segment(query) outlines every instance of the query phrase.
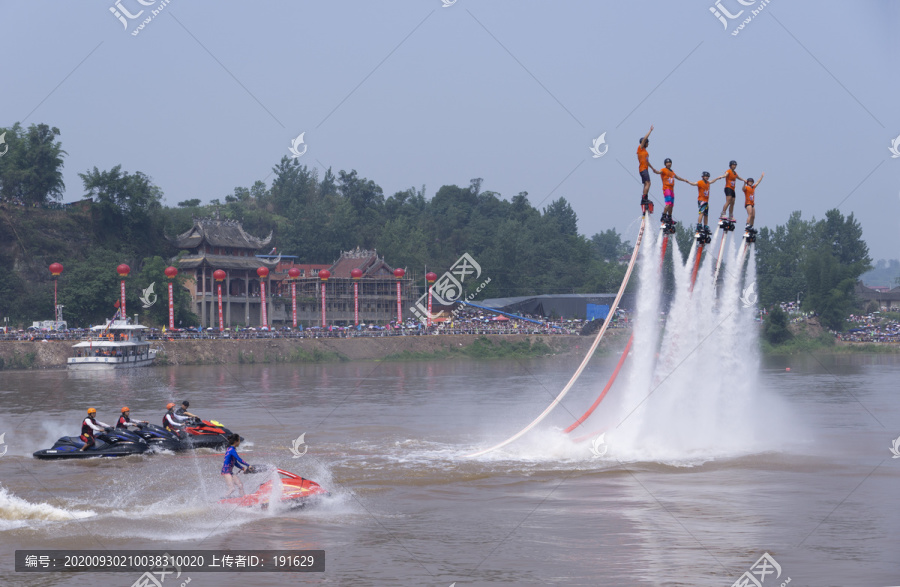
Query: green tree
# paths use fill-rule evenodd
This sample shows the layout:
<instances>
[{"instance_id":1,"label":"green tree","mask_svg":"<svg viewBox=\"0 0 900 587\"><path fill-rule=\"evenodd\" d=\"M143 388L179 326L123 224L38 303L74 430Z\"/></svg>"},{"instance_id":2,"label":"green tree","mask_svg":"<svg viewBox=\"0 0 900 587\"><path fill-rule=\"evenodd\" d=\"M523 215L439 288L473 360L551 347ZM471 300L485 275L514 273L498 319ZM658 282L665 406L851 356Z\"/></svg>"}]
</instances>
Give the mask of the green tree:
<instances>
[{"instance_id":1,"label":"green tree","mask_svg":"<svg viewBox=\"0 0 900 587\"><path fill-rule=\"evenodd\" d=\"M619 258L632 252L632 246L628 241L623 241L621 236L616 230L611 228L603 232L595 234L590 238L596 252L600 259L610 262L617 263Z\"/></svg>"},{"instance_id":2,"label":"green tree","mask_svg":"<svg viewBox=\"0 0 900 587\"><path fill-rule=\"evenodd\" d=\"M823 323L835 331L843 330L844 322L856 303L853 291L860 275L872 267L866 243L862 240L862 228L851 213L846 219L837 209L826 211L826 218L816 224L811 232L802 265L807 284L807 292L804 305L819 314Z\"/></svg>"},{"instance_id":3,"label":"green tree","mask_svg":"<svg viewBox=\"0 0 900 587\"><path fill-rule=\"evenodd\" d=\"M31 124L25 132L19 123L15 123L11 128L0 128L0 136L4 136L7 150L4 156L0 157L0 201L15 202L27 205L44 205L53 200L58 200L62 198L65 187L62 174L63 156L67 154L56 139L60 134L59 129L43 124Z\"/></svg>"},{"instance_id":4,"label":"green tree","mask_svg":"<svg viewBox=\"0 0 900 587\"><path fill-rule=\"evenodd\" d=\"M764 336L766 340L772 344L780 344L792 337L788 327L789 320L787 315L781 308L779 304L775 304L766 316L764 323Z\"/></svg>"},{"instance_id":5,"label":"green tree","mask_svg":"<svg viewBox=\"0 0 900 587\"><path fill-rule=\"evenodd\" d=\"M144 256L165 251L167 243L164 238L162 211L162 190L153 184L150 177L139 171L132 174L122 171L120 164L107 171L99 171L97 167L79 175L83 182L87 197L95 199L94 213L95 217L94 227L97 240L106 246L115 247L127 256Z\"/></svg>"}]
</instances>

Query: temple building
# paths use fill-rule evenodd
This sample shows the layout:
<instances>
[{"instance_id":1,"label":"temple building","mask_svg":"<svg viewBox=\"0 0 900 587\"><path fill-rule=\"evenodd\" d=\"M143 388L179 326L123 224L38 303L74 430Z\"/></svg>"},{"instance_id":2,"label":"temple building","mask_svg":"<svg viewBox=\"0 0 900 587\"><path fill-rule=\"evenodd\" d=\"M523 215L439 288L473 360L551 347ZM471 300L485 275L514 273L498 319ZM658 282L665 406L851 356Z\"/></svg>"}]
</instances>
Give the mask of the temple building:
<instances>
[{"instance_id":1,"label":"temple building","mask_svg":"<svg viewBox=\"0 0 900 587\"><path fill-rule=\"evenodd\" d=\"M321 282L318 276L320 270L328 269L332 276L326 283L326 325L354 325L354 305L353 282L359 281L359 318L362 323L386 323L397 319L397 282L401 287L402 313L405 318L410 316L410 307L419 294L414 277L408 273L399 280L394 276L394 269L373 251L358 249L344 252L332 265L299 263L296 256L274 255L274 248L267 254L257 254L270 246L273 234L261 239L246 233L237 220L195 219L192 228L174 239L174 244L185 252L176 262L178 268L192 276L188 283L192 298L192 310L200 317L202 327L218 327L218 307L214 274L215 270L223 270L226 276L222 283L222 310L224 326L262 326L260 278L256 271L263 266L270 271L266 279L266 306L268 327L292 326L291 292L289 270L297 268L300 274L297 280L297 312L298 326L321 326ZM351 271L358 269L363 273L359 280L352 279Z\"/></svg>"},{"instance_id":2,"label":"temple building","mask_svg":"<svg viewBox=\"0 0 900 587\"><path fill-rule=\"evenodd\" d=\"M259 326L261 315L260 279L256 270L261 267L273 268L276 264L255 256L258 250L268 246L272 240L272 233L263 239L247 234L238 221L213 219L194 219L193 228L175 238L175 245L186 252L177 262L178 269L193 274L193 282L188 282L192 297L192 309L201 319L201 327L218 326L216 289L213 274L218 269L225 270L226 278L223 282L223 312L225 325ZM271 322L273 306L271 299L267 299L267 310Z\"/></svg>"},{"instance_id":3,"label":"temple building","mask_svg":"<svg viewBox=\"0 0 900 587\"><path fill-rule=\"evenodd\" d=\"M419 294L415 276L408 271L399 281L394 275L394 268L387 264L384 258L379 257L376 251L357 248L350 251L343 251L338 259L328 269L331 275L326 284L326 324L354 325L354 281L359 282L359 318L361 323L376 323L383 324L397 320L397 282L400 281L401 293L402 315L404 319L411 317L410 308ZM321 325L321 282L317 279L304 279L300 278L297 285L298 307L298 319ZM356 268L363 273L358 280L353 278L351 273Z\"/></svg>"}]
</instances>

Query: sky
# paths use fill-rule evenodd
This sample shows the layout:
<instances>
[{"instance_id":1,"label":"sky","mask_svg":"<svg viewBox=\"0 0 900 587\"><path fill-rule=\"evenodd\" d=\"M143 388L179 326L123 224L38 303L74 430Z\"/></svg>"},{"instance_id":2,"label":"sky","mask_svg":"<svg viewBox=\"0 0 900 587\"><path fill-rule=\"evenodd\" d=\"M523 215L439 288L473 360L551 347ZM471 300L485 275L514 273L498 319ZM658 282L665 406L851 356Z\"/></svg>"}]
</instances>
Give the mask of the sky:
<instances>
[{"instance_id":1,"label":"sky","mask_svg":"<svg viewBox=\"0 0 900 587\"><path fill-rule=\"evenodd\" d=\"M639 138L654 124L649 151L654 167L670 156L676 174L696 182L703 170L719 176L735 158L741 178L766 176L757 191L757 227L782 225L795 209L809 219L835 207L859 219L873 259L900 257L900 159L889 151L895 139L900 156L900 80L896 63L900 37L900 3L895 0L818 1L758 0L612 1L398 0L387 2L140 0L61 2L0 0L3 46L0 125L43 123L60 128L65 157L65 202L85 195L79 174L95 167L145 172L164 191L166 205L197 197L205 203L262 180L271 183L271 171L302 132L301 163L318 169L353 170L382 186L386 195L424 185L429 199L444 184L467 186L471 178L484 178L483 187L508 199L525 190L538 209L564 196L578 215L580 232L588 236L612 227L633 243L638 229L640 189L635 152ZM676 182L675 220L696 223L696 189ZM724 202L724 180L712 185L710 210L715 216ZM650 194L661 203L661 182L654 175ZM589 150L601 134L600 158Z\"/></svg>"}]
</instances>

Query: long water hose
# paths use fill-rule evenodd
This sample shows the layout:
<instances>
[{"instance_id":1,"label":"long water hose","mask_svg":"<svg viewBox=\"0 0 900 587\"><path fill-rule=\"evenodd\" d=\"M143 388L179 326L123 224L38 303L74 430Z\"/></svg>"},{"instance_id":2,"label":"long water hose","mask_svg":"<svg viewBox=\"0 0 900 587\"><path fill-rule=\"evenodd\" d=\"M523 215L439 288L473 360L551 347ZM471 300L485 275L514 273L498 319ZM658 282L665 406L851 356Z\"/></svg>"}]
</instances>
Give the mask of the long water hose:
<instances>
[{"instance_id":1,"label":"long water hose","mask_svg":"<svg viewBox=\"0 0 900 587\"><path fill-rule=\"evenodd\" d=\"M478 457L503 447L513 442L528 432L545 418L561 401L574 385L592 357L608 327L616 311L632 273L642 241L647 221L648 215L644 213L634 250L621 286L605 320L593 343L575 373L560 393L539 416L524 428L509 438L498 444L486 449L467 455L467 458Z\"/></svg>"}]
</instances>

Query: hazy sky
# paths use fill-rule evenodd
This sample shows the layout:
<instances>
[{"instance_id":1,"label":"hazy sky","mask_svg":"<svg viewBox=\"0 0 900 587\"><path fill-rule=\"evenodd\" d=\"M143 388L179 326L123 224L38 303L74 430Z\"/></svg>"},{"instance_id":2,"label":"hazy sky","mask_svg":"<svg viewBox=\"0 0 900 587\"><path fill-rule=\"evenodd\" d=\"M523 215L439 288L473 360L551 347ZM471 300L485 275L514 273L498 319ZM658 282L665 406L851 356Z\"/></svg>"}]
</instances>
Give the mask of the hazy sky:
<instances>
[{"instance_id":1,"label":"hazy sky","mask_svg":"<svg viewBox=\"0 0 900 587\"><path fill-rule=\"evenodd\" d=\"M78 172L121 164L125 170L146 172L164 190L169 205L195 197L207 202L266 177L302 131L307 149L300 162L320 168L353 169L382 186L386 195L424 183L429 198L443 184L467 185L475 177L507 199L524 190L539 208L564 195L578 214L580 232L589 235L613 226L633 242L639 217L636 141L654 124L649 152L654 166L671 156L677 174L695 181L704 169L719 176L735 158L742 177L767 175L757 194L757 226L782 224L793 209L818 218L835 205L860 219L873 259L900 257L900 162L888 149L900 132L898 57L900 50L900 3L895 0L843 1L719 0L728 29L710 11L713 1L458 1L444 8L441 0L271 2L172 0L135 36L135 28L167 0L51 2L0 1L3 90L0 94L0 125L44 123L60 128L65 157L66 202L84 195ZM677 182L675 220L696 222L696 188ZM717 213L724 200L722 180L712 187L711 210ZM608 152L593 159L591 142L604 131ZM661 201L661 181L654 175L651 195ZM731 33L748 17L753 18L736 36Z\"/></svg>"}]
</instances>

